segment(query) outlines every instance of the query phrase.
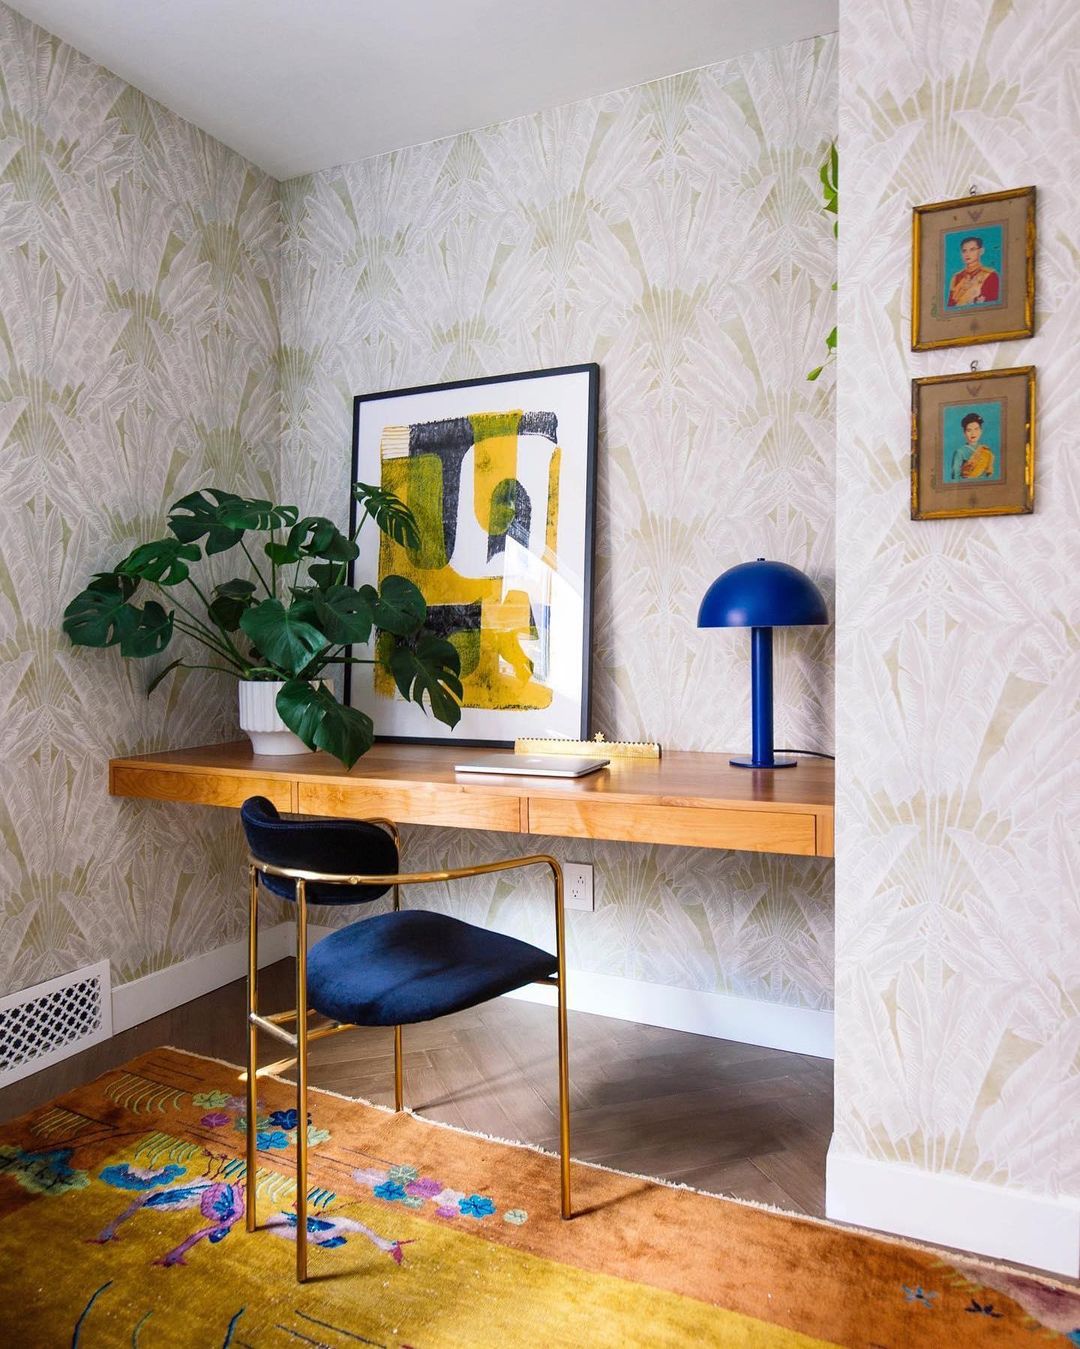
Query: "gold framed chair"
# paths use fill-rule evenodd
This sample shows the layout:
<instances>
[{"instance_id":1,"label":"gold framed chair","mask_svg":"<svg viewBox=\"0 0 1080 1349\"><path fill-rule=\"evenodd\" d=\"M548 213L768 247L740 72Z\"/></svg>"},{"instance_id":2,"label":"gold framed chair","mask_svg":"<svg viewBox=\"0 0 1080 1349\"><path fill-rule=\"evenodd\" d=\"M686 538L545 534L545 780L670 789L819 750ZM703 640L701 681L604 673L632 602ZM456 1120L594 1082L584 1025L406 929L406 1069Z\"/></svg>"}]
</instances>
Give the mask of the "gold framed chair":
<instances>
[{"instance_id":1,"label":"gold framed chair","mask_svg":"<svg viewBox=\"0 0 1080 1349\"><path fill-rule=\"evenodd\" d=\"M463 1010L532 982L556 988L557 1014L561 1217L571 1218L568 1035L565 977L565 924L562 868L556 859L544 853L431 872L400 873L400 834L390 820L283 819L267 798L255 797L244 802L240 812L249 846L249 921L247 999L246 1225L249 1233L257 1229L257 1078L297 1064L296 1220L296 1272L298 1283L307 1279L308 1045L314 1040L353 1029L381 1025L394 1027L394 1109L403 1109L402 1026ZM549 867L554 882L555 955L529 944L440 914L400 908L401 886L448 881L539 865ZM266 1016L259 1012L257 923L260 883L271 893L294 903L296 938L296 1007ZM392 891L393 909L338 929L307 949L308 906L370 902ZM256 1064L260 1030L289 1046L290 1056L259 1069ZM309 1027L310 1015L324 1015L324 1022Z\"/></svg>"}]
</instances>

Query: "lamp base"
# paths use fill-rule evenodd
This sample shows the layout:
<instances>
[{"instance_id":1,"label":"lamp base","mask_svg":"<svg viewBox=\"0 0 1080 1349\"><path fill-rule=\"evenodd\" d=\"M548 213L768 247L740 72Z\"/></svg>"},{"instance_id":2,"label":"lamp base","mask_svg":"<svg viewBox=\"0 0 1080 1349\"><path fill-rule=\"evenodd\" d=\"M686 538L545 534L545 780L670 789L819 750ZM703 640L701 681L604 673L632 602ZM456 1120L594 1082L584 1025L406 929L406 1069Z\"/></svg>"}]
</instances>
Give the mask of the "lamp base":
<instances>
[{"instance_id":1,"label":"lamp base","mask_svg":"<svg viewBox=\"0 0 1080 1349\"><path fill-rule=\"evenodd\" d=\"M733 766L755 769L787 768L797 766L798 760L794 758L774 756L770 762L756 762L752 756L730 758L729 763Z\"/></svg>"}]
</instances>

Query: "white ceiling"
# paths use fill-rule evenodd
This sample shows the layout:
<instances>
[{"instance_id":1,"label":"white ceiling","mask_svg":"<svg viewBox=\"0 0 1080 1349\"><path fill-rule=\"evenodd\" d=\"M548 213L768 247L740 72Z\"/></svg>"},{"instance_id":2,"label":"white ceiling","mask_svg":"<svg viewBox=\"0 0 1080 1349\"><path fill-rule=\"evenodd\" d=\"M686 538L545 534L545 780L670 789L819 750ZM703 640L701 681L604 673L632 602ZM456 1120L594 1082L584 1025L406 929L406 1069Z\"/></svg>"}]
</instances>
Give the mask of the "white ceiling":
<instances>
[{"instance_id":1,"label":"white ceiling","mask_svg":"<svg viewBox=\"0 0 1080 1349\"><path fill-rule=\"evenodd\" d=\"M835 29L838 0L15 0L21 12L282 179L458 132Z\"/></svg>"}]
</instances>

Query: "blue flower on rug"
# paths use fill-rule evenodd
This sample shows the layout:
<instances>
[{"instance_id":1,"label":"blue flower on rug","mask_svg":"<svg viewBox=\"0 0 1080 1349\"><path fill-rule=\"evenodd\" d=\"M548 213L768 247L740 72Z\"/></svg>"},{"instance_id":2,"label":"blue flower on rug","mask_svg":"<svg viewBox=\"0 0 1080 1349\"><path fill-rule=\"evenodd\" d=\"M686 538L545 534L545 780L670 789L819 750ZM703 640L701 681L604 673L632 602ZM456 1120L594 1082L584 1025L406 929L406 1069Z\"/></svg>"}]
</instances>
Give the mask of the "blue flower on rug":
<instances>
[{"instance_id":1,"label":"blue flower on rug","mask_svg":"<svg viewBox=\"0 0 1080 1349\"><path fill-rule=\"evenodd\" d=\"M261 1150L283 1150L288 1148L293 1140L282 1129L269 1129L267 1130L257 1130L256 1137L256 1147Z\"/></svg>"},{"instance_id":2,"label":"blue flower on rug","mask_svg":"<svg viewBox=\"0 0 1080 1349\"><path fill-rule=\"evenodd\" d=\"M299 1115L296 1109L286 1109L284 1110L275 1110L270 1113L268 1122L273 1126L287 1131L297 1129ZM311 1122L311 1115L309 1111L307 1119L310 1128Z\"/></svg>"},{"instance_id":3,"label":"blue flower on rug","mask_svg":"<svg viewBox=\"0 0 1080 1349\"><path fill-rule=\"evenodd\" d=\"M488 1197L474 1194L461 1200L459 1204L460 1211L464 1216L468 1216L478 1219L493 1215L496 1210L495 1203Z\"/></svg>"},{"instance_id":4,"label":"blue flower on rug","mask_svg":"<svg viewBox=\"0 0 1080 1349\"><path fill-rule=\"evenodd\" d=\"M100 1174L100 1179L114 1188L138 1191L150 1190L168 1183L185 1174L186 1168L175 1164L169 1164L162 1168L138 1168L125 1163L105 1167Z\"/></svg>"},{"instance_id":5,"label":"blue flower on rug","mask_svg":"<svg viewBox=\"0 0 1080 1349\"><path fill-rule=\"evenodd\" d=\"M396 1181L388 1180L374 1187L373 1194L378 1198L393 1202L404 1199L406 1192L404 1186Z\"/></svg>"},{"instance_id":6,"label":"blue flower on rug","mask_svg":"<svg viewBox=\"0 0 1080 1349\"><path fill-rule=\"evenodd\" d=\"M932 1310L934 1301L938 1296L938 1292L925 1290L920 1286L914 1288L901 1284L906 1301L922 1305Z\"/></svg>"}]
</instances>

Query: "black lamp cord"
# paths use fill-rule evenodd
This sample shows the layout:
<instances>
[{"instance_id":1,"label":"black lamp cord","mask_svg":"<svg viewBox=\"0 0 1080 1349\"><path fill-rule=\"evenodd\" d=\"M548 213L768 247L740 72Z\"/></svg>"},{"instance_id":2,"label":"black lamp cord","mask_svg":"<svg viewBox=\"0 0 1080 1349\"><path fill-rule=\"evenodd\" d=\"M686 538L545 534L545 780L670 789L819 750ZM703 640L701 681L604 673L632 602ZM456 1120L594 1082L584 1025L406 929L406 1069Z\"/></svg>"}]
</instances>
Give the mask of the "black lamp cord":
<instances>
[{"instance_id":1,"label":"black lamp cord","mask_svg":"<svg viewBox=\"0 0 1080 1349\"><path fill-rule=\"evenodd\" d=\"M775 753L804 755L826 759L835 761L835 755L827 753L805 749L790 749L786 748L774 750Z\"/></svg>"}]
</instances>

